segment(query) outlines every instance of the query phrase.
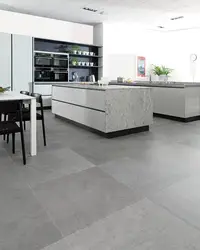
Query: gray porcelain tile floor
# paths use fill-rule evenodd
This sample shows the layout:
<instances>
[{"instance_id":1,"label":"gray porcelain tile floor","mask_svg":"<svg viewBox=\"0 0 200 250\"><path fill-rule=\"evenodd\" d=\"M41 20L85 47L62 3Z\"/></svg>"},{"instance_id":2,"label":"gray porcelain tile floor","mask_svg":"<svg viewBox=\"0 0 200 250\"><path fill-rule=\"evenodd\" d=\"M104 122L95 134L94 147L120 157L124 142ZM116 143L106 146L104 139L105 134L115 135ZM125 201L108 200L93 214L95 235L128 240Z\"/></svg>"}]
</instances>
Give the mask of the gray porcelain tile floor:
<instances>
[{"instance_id":1,"label":"gray porcelain tile floor","mask_svg":"<svg viewBox=\"0 0 200 250\"><path fill-rule=\"evenodd\" d=\"M0 250L162 250L195 250L200 249L200 139L200 121L184 124L163 119L156 118L150 132L132 135L111 139L106 139L55 118L50 112L46 112L45 117L47 133L48 146L44 148L43 143L40 123L38 121L38 155L34 157L27 156L27 167L22 165L21 149L19 137L17 137L15 156L11 152L11 145L0 141ZM25 134L27 152L29 148L29 128Z\"/></svg>"}]
</instances>

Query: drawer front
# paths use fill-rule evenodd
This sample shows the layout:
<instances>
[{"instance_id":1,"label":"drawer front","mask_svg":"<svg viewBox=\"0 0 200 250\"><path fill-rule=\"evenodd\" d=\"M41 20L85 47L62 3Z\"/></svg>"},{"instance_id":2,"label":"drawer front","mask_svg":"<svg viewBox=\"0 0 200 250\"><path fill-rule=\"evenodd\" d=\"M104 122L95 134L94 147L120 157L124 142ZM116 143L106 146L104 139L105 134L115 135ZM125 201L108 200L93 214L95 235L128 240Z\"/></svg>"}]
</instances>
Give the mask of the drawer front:
<instances>
[{"instance_id":1,"label":"drawer front","mask_svg":"<svg viewBox=\"0 0 200 250\"><path fill-rule=\"evenodd\" d=\"M105 111L105 91L101 91L91 90L62 87L58 87L53 86L53 91L52 98L55 100L59 100L65 102L79 105L85 107L87 107L103 111Z\"/></svg>"},{"instance_id":2,"label":"drawer front","mask_svg":"<svg viewBox=\"0 0 200 250\"><path fill-rule=\"evenodd\" d=\"M35 85L34 88L34 92L37 93L44 95L46 95L51 96L52 94L52 86L50 85Z\"/></svg>"},{"instance_id":3,"label":"drawer front","mask_svg":"<svg viewBox=\"0 0 200 250\"><path fill-rule=\"evenodd\" d=\"M102 112L85 108L82 107L69 104L52 100L52 113L71 120L100 131L105 132L105 112Z\"/></svg>"}]
</instances>

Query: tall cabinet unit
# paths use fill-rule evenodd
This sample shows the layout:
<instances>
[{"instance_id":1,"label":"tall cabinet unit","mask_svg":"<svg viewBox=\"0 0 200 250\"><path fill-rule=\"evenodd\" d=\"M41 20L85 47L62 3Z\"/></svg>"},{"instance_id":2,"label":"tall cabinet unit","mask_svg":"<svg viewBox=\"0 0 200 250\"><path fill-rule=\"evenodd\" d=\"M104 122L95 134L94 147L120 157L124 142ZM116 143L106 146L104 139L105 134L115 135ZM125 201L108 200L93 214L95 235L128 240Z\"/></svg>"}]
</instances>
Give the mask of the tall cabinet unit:
<instances>
[{"instance_id":1,"label":"tall cabinet unit","mask_svg":"<svg viewBox=\"0 0 200 250\"><path fill-rule=\"evenodd\" d=\"M24 90L28 91L29 89L29 83L33 81L33 38L28 36L18 35L12 35L12 80L13 90L17 91Z\"/></svg>"},{"instance_id":2,"label":"tall cabinet unit","mask_svg":"<svg viewBox=\"0 0 200 250\"><path fill-rule=\"evenodd\" d=\"M40 93L43 95L44 102L44 106L51 106L52 84L61 83L65 84L65 83L74 81L89 82L93 75L96 81L102 78L102 46L97 46L89 44L74 43L70 42L50 40L37 38L34 38L34 51L33 55L34 59L33 72L34 72L33 79L32 91Z\"/></svg>"},{"instance_id":3,"label":"tall cabinet unit","mask_svg":"<svg viewBox=\"0 0 200 250\"><path fill-rule=\"evenodd\" d=\"M11 34L4 33L0 33L0 59L1 57L0 64L0 86L6 87L10 86L11 87L12 72L11 61L12 54L11 41Z\"/></svg>"}]
</instances>

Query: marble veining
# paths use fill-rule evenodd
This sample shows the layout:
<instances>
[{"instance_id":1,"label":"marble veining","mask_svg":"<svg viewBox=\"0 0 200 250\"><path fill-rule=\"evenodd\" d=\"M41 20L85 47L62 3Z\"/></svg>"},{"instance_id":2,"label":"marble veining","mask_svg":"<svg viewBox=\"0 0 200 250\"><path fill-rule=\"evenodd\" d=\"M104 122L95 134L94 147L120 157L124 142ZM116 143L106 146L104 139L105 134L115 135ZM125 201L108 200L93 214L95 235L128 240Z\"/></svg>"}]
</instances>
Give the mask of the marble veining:
<instances>
[{"instance_id":1,"label":"marble veining","mask_svg":"<svg viewBox=\"0 0 200 250\"><path fill-rule=\"evenodd\" d=\"M150 125L153 123L153 109L152 92L150 88L135 89L129 88L129 89L106 91L106 132L109 132L121 130L133 128Z\"/></svg>"}]
</instances>

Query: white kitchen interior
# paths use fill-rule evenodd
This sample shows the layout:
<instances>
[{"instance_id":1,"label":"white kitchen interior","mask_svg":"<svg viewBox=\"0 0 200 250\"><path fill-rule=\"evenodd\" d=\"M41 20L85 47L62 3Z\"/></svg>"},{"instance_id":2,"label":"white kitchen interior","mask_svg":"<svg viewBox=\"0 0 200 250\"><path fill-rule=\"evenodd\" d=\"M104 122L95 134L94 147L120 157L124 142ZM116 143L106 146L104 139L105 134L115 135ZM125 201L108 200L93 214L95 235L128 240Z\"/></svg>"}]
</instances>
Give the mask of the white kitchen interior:
<instances>
[{"instance_id":1,"label":"white kitchen interior","mask_svg":"<svg viewBox=\"0 0 200 250\"><path fill-rule=\"evenodd\" d=\"M200 250L200 194L199 190L200 166L200 0L51 0L0 0L0 172L0 250Z\"/></svg>"}]
</instances>

